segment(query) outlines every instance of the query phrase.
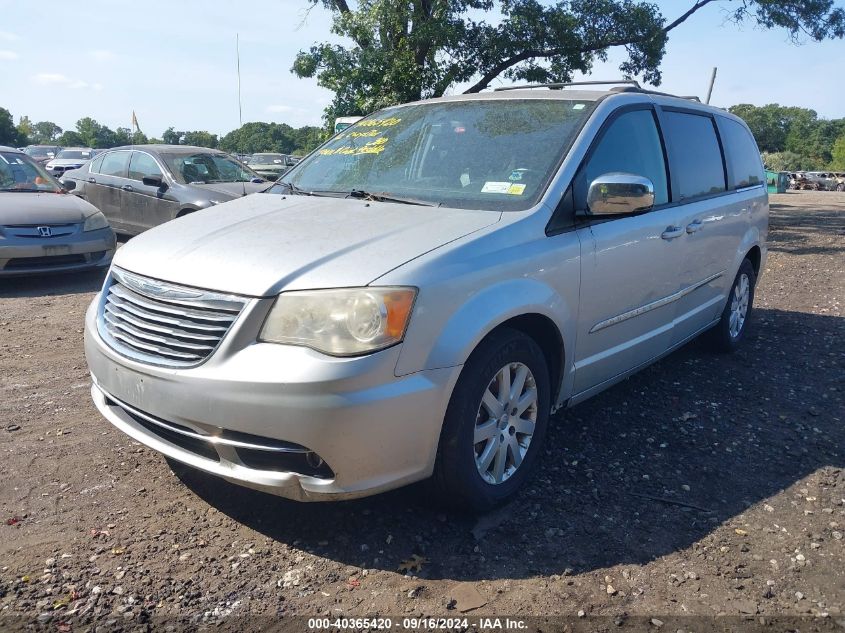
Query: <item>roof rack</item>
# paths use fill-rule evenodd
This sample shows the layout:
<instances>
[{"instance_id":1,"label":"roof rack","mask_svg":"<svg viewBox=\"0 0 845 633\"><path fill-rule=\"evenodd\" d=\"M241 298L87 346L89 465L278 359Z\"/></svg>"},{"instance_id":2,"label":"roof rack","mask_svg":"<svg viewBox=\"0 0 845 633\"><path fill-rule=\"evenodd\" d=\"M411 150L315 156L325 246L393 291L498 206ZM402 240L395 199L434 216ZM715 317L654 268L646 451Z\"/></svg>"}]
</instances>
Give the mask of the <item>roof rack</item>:
<instances>
[{"instance_id":1,"label":"roof rack","mask_svg":"<svg viewBox=\"0 0 845 633\"><path fill-rule=\"evenodd\" d=\"M540 88L559 89L567 87L589 85L627 84L637 89L642 89L636 80L624 80L594 81L589 81L572 82L558 83L551 83L531 84L501 87L495 88L494 91L502 91Z\"/></svg>"},{"instance_id":2,"label":"roof rack","mask_svg":"<svg viewBox=\"0 0 845 633\"><path fill-rule=\"evenodd\" d=\"M613 92L628 92L648 94L673 97L692 101L701 102L700 97L692 95L683 96L657 91L642 88L636 80L613 80L609 81L583 81L577 82L555 83L532 84L509 86L495 88L494 91L504 91L541 88L560 89L567 87L579 86L602 85L615 85L610 90Z\"/></svg>"}]
</instances>

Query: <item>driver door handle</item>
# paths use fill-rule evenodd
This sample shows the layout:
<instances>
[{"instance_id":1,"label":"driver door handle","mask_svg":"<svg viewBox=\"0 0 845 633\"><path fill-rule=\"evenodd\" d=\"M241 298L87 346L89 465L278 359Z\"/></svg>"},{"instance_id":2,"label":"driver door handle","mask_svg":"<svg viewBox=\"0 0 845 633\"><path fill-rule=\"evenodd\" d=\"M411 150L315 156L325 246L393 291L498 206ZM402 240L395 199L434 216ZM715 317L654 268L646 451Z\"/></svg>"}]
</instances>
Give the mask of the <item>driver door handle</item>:
<instances>
[{"instance_id":1,"label":"driver door handle","mask_svg":"<svg viewBox=\"0 0 845 633\"><path fill-rule=\"evenodd\" d=\"M701 229L703 225L701 220L696 219L691 223L687 225L686 230L687 234L692 234L696 232Z\"/></svg>"},{"instance_id":2,"label":"driver door handle","mask_svg":"<svg viewBox=\"0 0 845 633\"><path fill-rule=\"evenodd\" d=\"M96 183L96 179L92 177L89 177L87 180L88 184L89 183L95 184Z\"/></svg>"},{"instance_id":3,"label":"driver door handle","mask_svg":"<svg viewBox=\"0 0 845 633\"><path fill-rule=\"evenodd\" d=\"M679 237L684 234L684 228L675 226L668 226L661 235L661 239L670 240Z\"/></svg>"},{"instance_id":4,"label":"driver door handle","mask_svg":"<svg viewBox=\"0 0 845 633\"><path fill-rule=\"evenodd\" d=\"M130 192L134 191L134 190L132 186L127 184L128 185L124 185L120 188L124 191Z\"/></svg>"}]
</instances>

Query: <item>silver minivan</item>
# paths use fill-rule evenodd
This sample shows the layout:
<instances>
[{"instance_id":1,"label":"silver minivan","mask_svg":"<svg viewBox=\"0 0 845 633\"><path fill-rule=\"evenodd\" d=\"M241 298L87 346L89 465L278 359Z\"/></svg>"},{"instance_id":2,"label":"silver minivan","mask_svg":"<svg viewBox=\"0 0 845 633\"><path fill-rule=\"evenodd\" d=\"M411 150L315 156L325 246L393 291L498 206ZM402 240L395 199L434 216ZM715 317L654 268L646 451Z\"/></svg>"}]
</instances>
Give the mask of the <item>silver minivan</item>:
<instances>
[{"instance_id":1,"label":"silver minivan","mask_svg":"<svg viewBox=\"0 0 845 633\"><path fill-rule=\"evenodd\" d=\"M517 494L541 456L551 413L584 401L703 333L721 350L734 350L746 335L755 288L766 259L768 201L760 155L748 127L734 115L696 102L627 86L601 91L551 86L445 97L383 109L341 132L304 159L268 191L221 204L148 231L119 250L103 288L87 311L85 346L97 409L118 429L172 459L245 486L304 501L354 498L429 478L445 501L475 509L487 509Z\"/></svg>"}]
</instances>

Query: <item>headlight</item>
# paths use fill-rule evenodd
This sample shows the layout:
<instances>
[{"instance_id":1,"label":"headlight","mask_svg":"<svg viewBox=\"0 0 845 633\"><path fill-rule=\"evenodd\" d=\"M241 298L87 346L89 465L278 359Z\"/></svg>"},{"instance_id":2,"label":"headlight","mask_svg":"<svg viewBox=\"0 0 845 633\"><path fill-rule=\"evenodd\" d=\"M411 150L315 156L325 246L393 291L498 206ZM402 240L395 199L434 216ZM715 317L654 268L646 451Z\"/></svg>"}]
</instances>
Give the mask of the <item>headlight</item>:
<instances>
[{"instance_id":1,"label":"headlight","mask_svg":"<svg viewBox=\"0 0 845 633\"><path fill-rule=\"evenodd\" d=\"M416 295L415 288L384 287L285 292L279 295L264 324L259 337L261 341L306 346L334 356L352 356L379 350L400 342L403 338Z\"/></svg>"},{"instance_id":2,"label":"headlight","mask_svg":"<svg viewBox=\"0 0 845 633\"><path fill-rule=\"evenodd\" d=\"M99 211L86 218L83 229L84 232L92 231L107 228L109 225L104 215Z\"/></svg>"}]
</instances>

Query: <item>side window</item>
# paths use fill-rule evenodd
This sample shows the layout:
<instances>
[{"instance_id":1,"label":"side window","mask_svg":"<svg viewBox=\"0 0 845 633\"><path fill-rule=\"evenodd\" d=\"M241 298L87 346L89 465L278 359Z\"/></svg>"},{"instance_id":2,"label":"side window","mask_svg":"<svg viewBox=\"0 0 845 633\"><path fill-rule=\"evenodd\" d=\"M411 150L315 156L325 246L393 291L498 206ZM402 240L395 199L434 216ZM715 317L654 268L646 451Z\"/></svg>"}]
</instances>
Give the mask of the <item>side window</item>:
<instances>
[{"instance_id":1,"label":"side window","mask_svg":"<svg viewBox=\"0 0 845 633\"><path fill-rule=\"evenodd\" d=\"M97 157L90 163L89 168L89 173L100 173L101 165L105 156L105 154Z\"/></svg>"},{"instance_id":2,"label":"side window","mask_svg":"<svg viewBox=\"0 0 845 633\"><path fill-rule=\"evenodd\" d=\"M678 190L678 198L681 200L719 193L726 191L725 176L722 155L713 120L708 116L680 112L664 111L664 134L668 140L671 170L676 179Z\"/></svg>"},{"instance_id":3,"label":"side window","mask_svg":"<svg viewBox=\"0 0 845 633\"><path fill-rule=\"evenodd\" d=\"M155 160L148 154L141 152L133 152L130 162L129 171L129 179L140 181L145 177L150 176L162 176L161 170Z\"/></svg>"},{"instance_id":4,"label":"side window","mask_svg":"<svg viewBox=\"0 0 845 633\"><path fill-rule=\"evenodd\" d=\"M108 153L104 158L100 170L100 174L113 176L126 177L128 163L130 152L122 151Z\"/></svg>"},{"instance_id":5,"label":"side window","mask_svg":"<svg viewBox=\"0 0 845 633\"><path fill-rule=\"evenodd\" d=\"M625 172L649 178L654 183L655 205L667 204L669 197L666 167L663 150L654 115L651 110L637 110L624 113L614 120L601 137L582 169L581 181L576 190L576 208L586 208L586 196L590 183L596 178L609 172Z\"/></svg>"},{"instance_id":6,"label":"side window","mask_svg":"<svg viewBox=\"0 0 845 633\"><path fill-rule=\"evenodd\" d=\"M729 187L735 189L761 184L763 180L763 169L760 154L755 141L749 131L736 121L720 117L719 126L728 166Z\"/></svg>"}]
</instances>

